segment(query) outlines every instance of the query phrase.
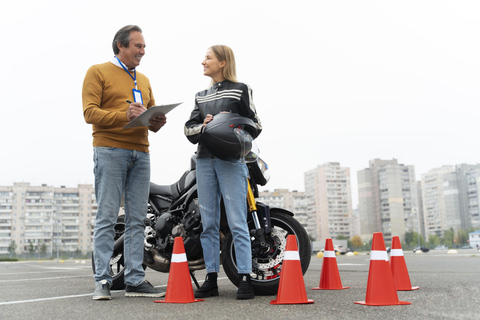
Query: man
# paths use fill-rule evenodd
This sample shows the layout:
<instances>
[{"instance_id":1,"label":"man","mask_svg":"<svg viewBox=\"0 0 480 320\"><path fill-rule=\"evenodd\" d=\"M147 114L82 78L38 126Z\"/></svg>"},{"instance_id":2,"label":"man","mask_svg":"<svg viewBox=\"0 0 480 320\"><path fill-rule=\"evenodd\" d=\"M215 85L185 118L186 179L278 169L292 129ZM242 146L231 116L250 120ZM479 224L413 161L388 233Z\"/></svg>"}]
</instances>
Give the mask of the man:
<instances>
[{"instance_id":1,"label":"man","mask_svg":"<svg viewBox=\"0 0 480 320\"><path fill-rule=\"evenodd\" d=\"M135 70L145 53L145 41L139 26L129 25L119 30L115 35L112 45L115 56L108 62L90 67L85 76L82 95L84 116L87 123L92 124L93 130L95 189L98 206L94 233L93 247L95 271L95 290L93 294L93 300L111 300L110 288L112 284L112 277L110 273L110 261L113 251L115 233L114 228L119 212L121 200L123 194L125 207L124 260L125 264L124 279L126 285L125 296L162 297L166 292L159 292L144 278L145 274L142 266L144 246L144 219L146 214L150 179L150 167L148 129L156 133L166 122L166 116L160 116L151 120L149 126L126 129L122 129L127 123L155 104L149 79Z\"/></svg>"}]
</instances>

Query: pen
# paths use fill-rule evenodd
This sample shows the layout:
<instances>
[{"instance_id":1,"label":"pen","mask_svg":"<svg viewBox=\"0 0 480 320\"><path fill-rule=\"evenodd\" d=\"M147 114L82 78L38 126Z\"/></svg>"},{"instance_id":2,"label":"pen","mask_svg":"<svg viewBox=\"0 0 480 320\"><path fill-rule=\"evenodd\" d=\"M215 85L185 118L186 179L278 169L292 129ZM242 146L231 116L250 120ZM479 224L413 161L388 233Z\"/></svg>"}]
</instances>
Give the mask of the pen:
<instances>
[{"instance_id":1,"label":"pen","mask_svg":"<svg viewBox=\"0 0 480 320\"><path fill-rule=\"evenodd\" d=\"M134 103L132 102L131 101L127 99L126 102L130 104ZM146 109L144 108L143 108L144 110Z\"/></svg>"}]
</instances>

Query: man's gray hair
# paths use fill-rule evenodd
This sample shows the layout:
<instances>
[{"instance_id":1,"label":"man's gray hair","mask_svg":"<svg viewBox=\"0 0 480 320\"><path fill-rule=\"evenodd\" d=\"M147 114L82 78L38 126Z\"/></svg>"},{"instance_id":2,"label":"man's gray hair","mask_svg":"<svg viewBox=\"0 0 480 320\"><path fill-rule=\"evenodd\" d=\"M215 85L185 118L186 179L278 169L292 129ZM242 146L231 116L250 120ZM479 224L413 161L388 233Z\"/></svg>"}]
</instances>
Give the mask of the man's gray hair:
<instances>
[{"instance_id":1,"label":"man's gray hair","mask_svg":"<svg viewBox=\"0 0 480 320\"><path fill-rule=\"evenodd\" d=\"M139 27L135 25L128 25L118 30L113 40L112 45L113 50L115 55L117 55L120 51L117 45L119 41L122 46L127 47L129 46L130 38L130 32L135 31L142 33L142 29Z\"/></svg>"}]
</instances>

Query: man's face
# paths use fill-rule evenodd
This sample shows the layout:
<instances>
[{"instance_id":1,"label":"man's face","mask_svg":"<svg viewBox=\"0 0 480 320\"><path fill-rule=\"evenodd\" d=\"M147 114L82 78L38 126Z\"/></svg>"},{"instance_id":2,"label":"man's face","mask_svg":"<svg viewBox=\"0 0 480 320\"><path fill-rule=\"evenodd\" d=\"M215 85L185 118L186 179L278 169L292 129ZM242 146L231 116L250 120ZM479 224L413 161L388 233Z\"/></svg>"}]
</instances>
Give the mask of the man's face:
<instances>
[{"instance_id":1,"label":"man's face","mask_svg":"<svg viewBox=\"0 0 480 320\"><path fill-rule=\"evenodd\" d=\"M120 51L117 56L129 69L133 69L139 65L142 58L145 53L145 42L142 33L135 31L130 31L130 42L128 47L124 47L119 43L117 43L118 47Z\"/></svg>"}]
</instances>

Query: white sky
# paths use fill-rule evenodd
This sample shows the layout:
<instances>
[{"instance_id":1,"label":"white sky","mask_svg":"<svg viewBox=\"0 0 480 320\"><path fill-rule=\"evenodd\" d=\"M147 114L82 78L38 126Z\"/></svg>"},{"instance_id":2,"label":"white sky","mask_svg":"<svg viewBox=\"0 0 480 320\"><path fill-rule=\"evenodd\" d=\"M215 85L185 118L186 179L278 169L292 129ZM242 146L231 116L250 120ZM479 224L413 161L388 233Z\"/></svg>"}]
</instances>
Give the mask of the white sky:
<instances>
[{"instance_id":1,"label":"white sky","mask_svg":"<svg viewBox=\"0 0 480 320\"><path fill-rule=\"evenodd\" d=\"M91 65L110 60L113 55L111 43L117 30L128 23L141 26L147 44L146 53L138 70L150 78L157 103L185 102L169 114L167 125L159 133L150 135L152 168L152 181L161 184L173 184L188 167L190 157L196 149L183 135L183 126L193 107L194 94L208 86L209 78L204 77L201 63L208 47L214 44L228 44L236 54L238 79L253 87L254 101L265 130L257 140L263 158L270 166L271 180L262 190L281 188L304 191L303 173L327 162L337 162L351 169L353 202L357 206L357 172L367 167L370 159L398 159L399 163L415 166L417 178L432 168L463 163L475 164L479 162L478 138L480 97L480 1L439 0L389 1L302 1L261 0L223 1L48 1L13 1L2 8L1 28L3 45L0 56L3 66L0 78L2 101L0 185L7 186L17 182L73 187L80 183L93 183L93 172L91 127L83 119L81 93L85 73Z\"/></svg>"}]
</instances>

